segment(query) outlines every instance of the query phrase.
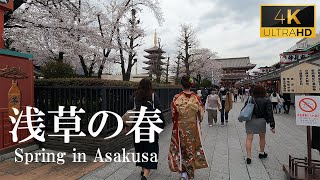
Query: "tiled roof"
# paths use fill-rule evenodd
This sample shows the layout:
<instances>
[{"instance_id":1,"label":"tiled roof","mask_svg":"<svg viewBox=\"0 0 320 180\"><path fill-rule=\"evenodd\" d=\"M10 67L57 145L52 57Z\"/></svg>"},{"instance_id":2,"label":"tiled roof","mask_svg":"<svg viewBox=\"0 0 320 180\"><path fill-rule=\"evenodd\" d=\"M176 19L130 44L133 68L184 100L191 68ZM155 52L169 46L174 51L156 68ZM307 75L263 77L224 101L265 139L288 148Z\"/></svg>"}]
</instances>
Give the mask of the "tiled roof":
<instances>
[{"instance_id":1,"label":"tiled roof","mask_svg":"<svg viewBox=\"0 0 320 180\"><path fill-rule=\"evenodd\" d=\"M222 63L222 68L231 68L246 67L250 67L252 68L256 66L255 64L251 64L250 62L250 58L248 57L239 57L235 58L227 58L215 59L221 61Z\"/></svg>"}]
</instances>

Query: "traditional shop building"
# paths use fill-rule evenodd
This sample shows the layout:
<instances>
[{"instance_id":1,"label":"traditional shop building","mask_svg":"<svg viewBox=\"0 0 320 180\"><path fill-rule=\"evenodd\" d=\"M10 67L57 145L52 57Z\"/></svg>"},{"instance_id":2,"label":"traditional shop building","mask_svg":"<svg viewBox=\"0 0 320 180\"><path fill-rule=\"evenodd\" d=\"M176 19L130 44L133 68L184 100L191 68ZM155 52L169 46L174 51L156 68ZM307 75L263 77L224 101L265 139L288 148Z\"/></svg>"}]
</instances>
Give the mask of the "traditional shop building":
<instances>
[{"instance_id":1,"label":"traditional shop building","mask_svg":"<svg viewBox=\"0 0 320 180\"><path fill-rule=\"evenodd\" d=\"M251 64L250 59L249 57L237 57L235 58L227 58L215 59L222 63L223 75L221 79L221 83L225 85L223 86L234 86L236 82L237 82L243 79L249 79L250 77L249 73L248 71L252 69L257 65L255 64Z\"/></svg>"},{"instance_id":2,"label":"traditional shop building","mask_svg":"<svg viewBox=\"0 0 320 180\"><path fill-rule=\"evenodd\" d=\"M267 73L256 73L253 75L255 76L253 79L241 80L239 84L245 86L253 84L261 84L265 87L270 91L275 90L280 92L280 86L281 84L280 73L300 63L305 62L309 62L313 63L320 64L320 34L317 34L317 38L304 38L300 40L293 46L286 51L280 54L280 60L269 68L259 68L260 70L264 69Z\"/></svg>"},{"instance_id":3,"label":"traditional shop building","mask_svg":"<svg viewBox=\"0 0 320 180\"><path fill-rule=\"evenodd\" d=\"M319 52L320 47L320 43L318 43L304 50L305 51L313 52L309 56L305 58L298 61L295 61L291 63L273 70L269 73L259 76L254 79L248 80L242 80L240 85L245 85L243 86L254 84L261 84L269 90L269 91L274 90L280 92L281 80L281 72L282 72L304 62L308 62L316 64L320 64L320 50Z\"/></svg>"}]
</instances>

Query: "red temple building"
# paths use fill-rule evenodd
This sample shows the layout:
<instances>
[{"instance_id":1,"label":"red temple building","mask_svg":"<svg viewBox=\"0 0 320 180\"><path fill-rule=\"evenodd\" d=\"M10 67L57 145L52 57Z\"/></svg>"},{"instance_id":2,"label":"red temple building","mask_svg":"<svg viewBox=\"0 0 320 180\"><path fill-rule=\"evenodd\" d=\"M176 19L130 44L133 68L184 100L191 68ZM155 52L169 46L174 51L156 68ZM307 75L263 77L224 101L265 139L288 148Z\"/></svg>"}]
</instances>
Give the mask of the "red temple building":
<instances>
[{"instance_id":1,"label":"red temple building","mask_svg":"<svg viewBox=\"0 0 320 180\"><path fill-rule=\"evenodd\" d=\"M222 63L223 75L220 82L226 86L234 86L236 82L241 81L239 80L247 79L250 77L248 71L252 69L257 65L255 64L251 64L250 62L250 58L248 57L238 57L234 58L226 58L216 59Z\"/></svg>"}]
</instances>

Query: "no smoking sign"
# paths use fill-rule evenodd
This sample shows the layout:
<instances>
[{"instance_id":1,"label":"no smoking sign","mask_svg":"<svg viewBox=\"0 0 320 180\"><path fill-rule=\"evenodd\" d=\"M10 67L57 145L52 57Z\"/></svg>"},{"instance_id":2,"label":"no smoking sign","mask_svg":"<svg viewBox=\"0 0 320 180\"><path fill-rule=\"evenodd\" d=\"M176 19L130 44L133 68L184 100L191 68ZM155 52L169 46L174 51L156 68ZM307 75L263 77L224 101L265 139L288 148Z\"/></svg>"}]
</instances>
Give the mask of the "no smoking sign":
<instances>
[{"instance_id":1,"label":"no smoking sign","mask_svg":"<svg viewBox=\"0 0 320 180\"><path fill-rule=\"evenodd\" d=\"M317 102L314 99L310 98L302 98L304 99L300 100L299 105L299 107L302 111L307 112L312 112L316 110L318 105L317 106Z\"/></svg>"},{"instance_id":2,"label":"no smoking sign","mask_svg":"<svg viewBox=\"0 0 320 180\"><path fill-rule=\"evenodd\" d=\"M320 103L320 96L296 96L295 100L296 114L296 121L297 125L312 126L320 126L320 111L319 107Z\"/></svg>"}]
</instances>

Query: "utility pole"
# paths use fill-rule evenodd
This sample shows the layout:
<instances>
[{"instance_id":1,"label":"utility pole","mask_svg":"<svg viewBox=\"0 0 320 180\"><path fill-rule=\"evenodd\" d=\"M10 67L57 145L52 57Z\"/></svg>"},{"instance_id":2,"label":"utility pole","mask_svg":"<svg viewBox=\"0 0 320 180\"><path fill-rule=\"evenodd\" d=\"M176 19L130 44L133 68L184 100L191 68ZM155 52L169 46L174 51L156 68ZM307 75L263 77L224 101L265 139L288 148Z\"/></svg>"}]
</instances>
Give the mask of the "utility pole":
<instances>
[{"instance_id":1,"label":"utility pole","mask_svg":"<svg viewBox=\"0 0 320 180\"><path fill-rule=\"evenodd\" d=\"M177 66L176 75L175 83L178 84L178 82L180 71L180 62L182 54L180 51L179 54L177 58L178 58Z\"/></svg>"},{"instance_id":2,"label":"utility pole","mask_svg":"<svg viewBox=\"0 0 320 180\"><path fill-rule=\"evenodd\" d=\"M167 59L166 72L166 83L169 83L169 62L170 58L169 55Z\"/></svg>"}]
</instances>

